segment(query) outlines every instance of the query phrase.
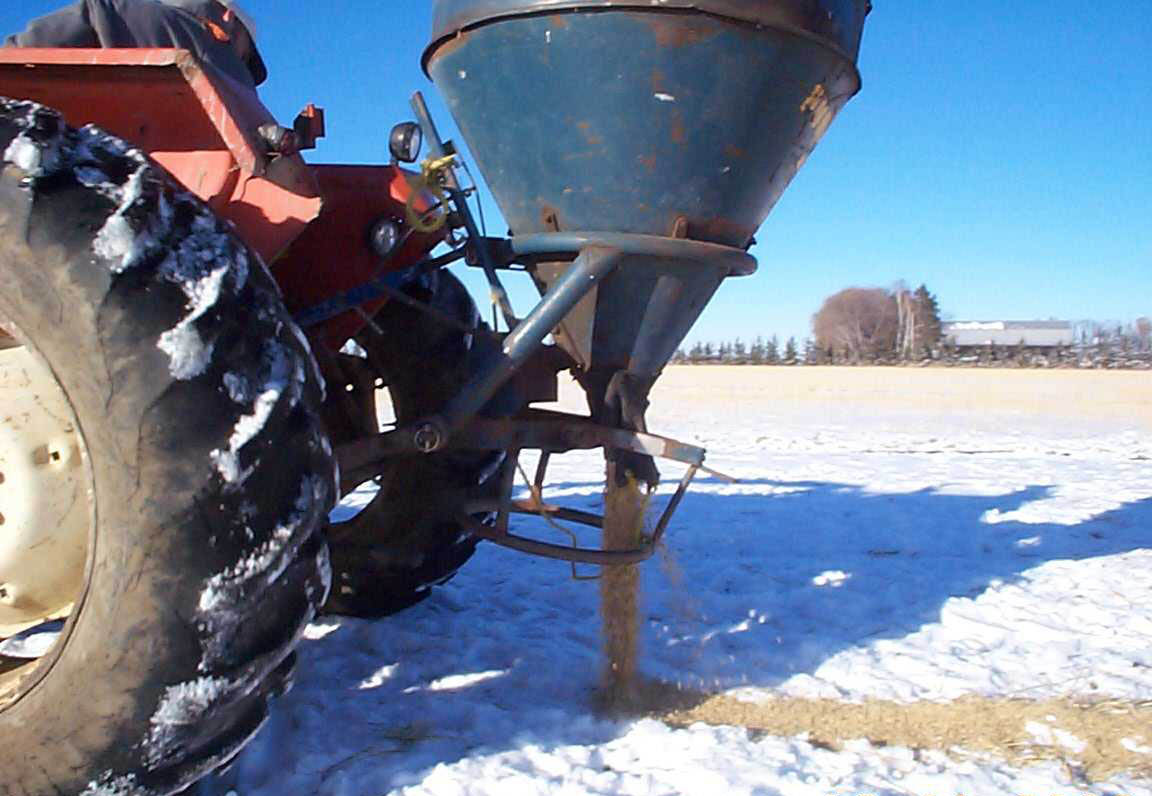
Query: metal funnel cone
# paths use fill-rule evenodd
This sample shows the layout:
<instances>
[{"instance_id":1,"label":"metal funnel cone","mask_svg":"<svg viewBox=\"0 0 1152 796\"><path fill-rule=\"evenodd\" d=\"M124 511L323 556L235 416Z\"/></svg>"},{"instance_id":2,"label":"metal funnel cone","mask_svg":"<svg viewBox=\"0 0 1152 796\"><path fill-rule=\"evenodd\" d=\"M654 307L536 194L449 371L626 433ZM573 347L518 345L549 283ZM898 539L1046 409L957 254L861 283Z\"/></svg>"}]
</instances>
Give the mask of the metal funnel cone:
<instances>
[{"instance_id":1,"label":"metal funnel cone","mask_svg":"<svg viewBox=\"0 0 1152 796\"><path fill-rule=\"evenodd\" d=\"M614 232L680 237L744 248L844 104L861 86L854 62L868 0L662 0L658 7L610 0L594 3L559 0L441 0L437 6L437 27L424 64L450 108L514 235L561 231Z\"/></svg>"},{"instance_id":2,"label":"metal funnel cone","mask_svg":"<svg viewBox=\"0 0 1152 796\"><path fill-rule=\"evenodd\" d=\"M673 260L647 255L632 255L623 259L618 267L589 293L561 322L555 334L556 341L586 371L626 371L635 375L655 377L660 373L728 273L727 265L686 260ZM568 263L544 263L533 269L533 277L542 294L565 272Z\"/></svg>"}]
</instances>

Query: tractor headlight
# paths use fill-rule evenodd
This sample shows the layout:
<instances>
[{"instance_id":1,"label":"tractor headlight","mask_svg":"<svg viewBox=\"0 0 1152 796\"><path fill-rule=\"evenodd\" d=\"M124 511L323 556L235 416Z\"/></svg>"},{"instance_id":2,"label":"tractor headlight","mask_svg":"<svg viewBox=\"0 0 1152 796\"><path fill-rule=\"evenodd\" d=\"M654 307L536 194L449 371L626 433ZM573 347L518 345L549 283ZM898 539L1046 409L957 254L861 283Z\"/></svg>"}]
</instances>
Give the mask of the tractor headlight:
<instances>
[{"instance_id":1,"label":"tractor headlight","mask_svg":"<svg viewBox=\"0 0 1152 796\"><path fill-rule=\"evenodd\" d=\"M392 155L398 162L407 163L415 163L418 159L422 145L423 133L421 128L417 123L409 121L397 124L392 129L389 140L389 148Z\"/></svg>"},{"instance_id":2,"label":"tractor headlight","mask_svg":"<svg viewBox=\"0 0 1152 796\"><path fill-rule=\"evenodd\" d=\"M392 218L385 217L380 219L373 224L369 232L369 243L373 251L382 259L386 259L392 255L401 241L402 232L400 223Z\"/></svg>"}]
</instances>

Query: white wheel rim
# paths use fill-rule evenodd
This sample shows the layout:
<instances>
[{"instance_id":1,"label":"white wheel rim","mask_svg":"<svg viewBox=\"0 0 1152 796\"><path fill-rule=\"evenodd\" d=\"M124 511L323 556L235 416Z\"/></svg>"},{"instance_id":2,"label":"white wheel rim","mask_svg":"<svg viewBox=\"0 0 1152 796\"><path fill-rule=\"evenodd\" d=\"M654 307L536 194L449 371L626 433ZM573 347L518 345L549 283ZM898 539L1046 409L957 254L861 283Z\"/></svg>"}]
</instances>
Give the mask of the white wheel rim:
<instances>
[{"instance_id":1,"label":"white wheel rim","mask_svg":"<svg viewBox=\"0 0 1152 796\"><path fill-rule=\"evenodd\" d=\"M91 498L85 451L72 408L49 369L25 346L0 349L0 469L0 640L47 621L66 616L81 592L84 580Z\"/></svg>"}]
</instances>

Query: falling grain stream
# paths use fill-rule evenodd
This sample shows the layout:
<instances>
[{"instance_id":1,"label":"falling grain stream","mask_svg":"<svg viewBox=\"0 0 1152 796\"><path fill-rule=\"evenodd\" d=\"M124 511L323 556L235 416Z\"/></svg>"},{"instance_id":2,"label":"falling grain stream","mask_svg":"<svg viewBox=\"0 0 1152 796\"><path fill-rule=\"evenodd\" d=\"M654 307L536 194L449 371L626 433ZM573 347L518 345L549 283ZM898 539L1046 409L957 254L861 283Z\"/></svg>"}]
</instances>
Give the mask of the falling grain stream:
<instances>
[{"instance_id":1,"label":"falling grain stream","mask_svg":"<svg viewBox=\"0 0 1152 796\"><path fill-rule=\"evenodd\" d=\"M636 680L639 597L639 573L636 566L604 567L600 582L600 588L604 662L602 684L604 709L611 713L628 712L637 702ZM629 473L618 479L617 464L609 461L607 468L603 533L604 549L631 549L640 545L650 492Z\"/></svg>"}]
</instances>

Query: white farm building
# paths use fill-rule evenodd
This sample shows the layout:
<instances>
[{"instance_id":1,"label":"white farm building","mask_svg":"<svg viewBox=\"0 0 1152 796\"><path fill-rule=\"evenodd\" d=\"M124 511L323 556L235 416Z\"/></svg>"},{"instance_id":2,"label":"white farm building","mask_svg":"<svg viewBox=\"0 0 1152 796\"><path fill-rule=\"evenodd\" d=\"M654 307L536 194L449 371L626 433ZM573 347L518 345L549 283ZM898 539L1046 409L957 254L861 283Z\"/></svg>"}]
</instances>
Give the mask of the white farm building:
<instances>
[{"instance_id":1,"label":"white farm building","mask_svg":"<svg viewBox=\"0 0 1152 796\"><path fill-rule=\"evenodd\" d=\"M1052 348L1074 344L1075 338L1072 323L1065 321L953 321L942 324L942 336L957 348L970 347L995 346L1007 347L1021 345L1031 348Z\"/></svg>"}]
</instances>

